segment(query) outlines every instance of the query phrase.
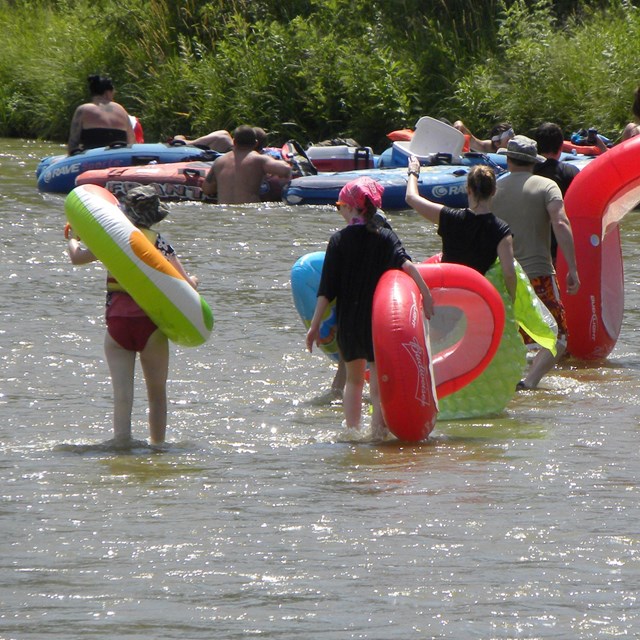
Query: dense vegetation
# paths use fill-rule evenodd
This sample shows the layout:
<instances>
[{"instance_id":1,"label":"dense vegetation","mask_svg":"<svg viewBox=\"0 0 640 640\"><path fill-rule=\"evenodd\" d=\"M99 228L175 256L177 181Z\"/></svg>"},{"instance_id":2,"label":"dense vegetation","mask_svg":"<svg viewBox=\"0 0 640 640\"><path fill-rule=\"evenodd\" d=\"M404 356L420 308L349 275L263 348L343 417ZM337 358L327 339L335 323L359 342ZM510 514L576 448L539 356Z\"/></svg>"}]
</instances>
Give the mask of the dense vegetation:
<instances>
[{"instance_id":1,"label":"dense vegetation","mask_svg":"<svg viewBox=\"0 0 640 640\"><path fill-rule=\"evenodd\" d=\"M545 119L557 121L568 132L589 125L615 137L629 119L633 91L639 83L640 15L633 3L626 0L588 2L581 0L430 0L113 0L0 0L0 27L5 45L0 49L0 135L32 137L65 141L74 107L88 99L86 79L91 72L110 75L116 85L117 99L143 122L147 141L161 140L177 133L200 135L216 128L232 129L242 123L261 125L272 132L272 142L292 137L305 142L346 135L381 150L387 131L413 125L420 115L464 119L471 129L483 136L496 120L509 120L523 133Z\"/></svg>"}]
</instances>

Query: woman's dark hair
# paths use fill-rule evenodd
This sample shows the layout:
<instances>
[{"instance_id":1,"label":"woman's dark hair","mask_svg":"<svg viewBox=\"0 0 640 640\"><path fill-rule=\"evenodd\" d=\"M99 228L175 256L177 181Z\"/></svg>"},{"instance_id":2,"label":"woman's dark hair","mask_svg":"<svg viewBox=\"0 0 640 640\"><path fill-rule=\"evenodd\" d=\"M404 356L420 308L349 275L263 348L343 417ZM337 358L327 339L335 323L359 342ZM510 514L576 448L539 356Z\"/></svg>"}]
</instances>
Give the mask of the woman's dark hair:
<instances>
[{"instance_id":1,"label":"woman's dark hair","mask_svg":"<svg viewBox=\"0 0 640 640\"><path fill-rule=\"evenodd\" d=\"M496 178L494 170L487 165L475 165L470 170L467 177L467 184L471 192L480 200L486 200L495 194L496 186Z\"/></svg>"},{"instance_id":2,"label":"woman's dark hair","mask_svg":"<svg viewBox=\"0 0 640 640\"><path fill-rule=\"evenodd\" d=\"M379 232L380 226L374 221L374 217L378 209L371 201L368 197L365 197L365 206L362 212L364 218L366 222L366 228L370 231L377 233Z\"/></svg>"},{"instance_id":3,"label":"woman's dark hair","mask_svg":"<svg viewBox=\"0 0 640 640\"><path fill-rule=\"evenodd\" d=\"M100 95L104 94L107 90L113 90L114 88L112 81L109 77L105 76L101 76L96 74L97 75L90 75L88 78L89 89L92 96L96 95Z\"/></svg>"}]
</instances>

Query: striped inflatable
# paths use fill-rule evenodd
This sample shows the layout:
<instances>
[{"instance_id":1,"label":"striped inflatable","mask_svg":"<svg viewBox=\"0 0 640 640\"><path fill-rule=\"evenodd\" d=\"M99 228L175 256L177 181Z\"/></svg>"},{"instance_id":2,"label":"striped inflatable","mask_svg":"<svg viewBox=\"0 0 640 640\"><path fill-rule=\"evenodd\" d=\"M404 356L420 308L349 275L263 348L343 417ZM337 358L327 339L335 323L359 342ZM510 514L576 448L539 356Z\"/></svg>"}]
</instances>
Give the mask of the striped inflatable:
<instances>
[{"instance_id":1,"label":"striped inflatable","mask_svg":"<svg viewBox=\"0 0 640 640\"><path fill-rule=\"evenodd\" d=\"M207 303L148 239L128 219L119 208L117 199L104 188L94 185L83 185L72 190L66 198L65 207L67 218L74 231L121 285L171 341L184 346L197 346L207 341L213 326L213 315Z\"/></svg>"}]
</instances>

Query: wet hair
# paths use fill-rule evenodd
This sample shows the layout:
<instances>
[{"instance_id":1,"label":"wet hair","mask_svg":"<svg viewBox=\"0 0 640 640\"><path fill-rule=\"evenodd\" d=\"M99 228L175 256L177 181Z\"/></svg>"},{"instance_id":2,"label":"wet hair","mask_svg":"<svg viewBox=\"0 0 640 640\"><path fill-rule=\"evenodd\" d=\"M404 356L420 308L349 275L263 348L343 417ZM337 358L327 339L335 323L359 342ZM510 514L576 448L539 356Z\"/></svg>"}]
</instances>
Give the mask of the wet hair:
<instances>
[{"instance_id":1,"label":"wet hair","mask_svg":"<svg viewBox=\"0 0 640 640\"><path fill-rule=\"evenodd\" d=\"M476 196L478 200L486 200L495 194L496 188L496 178L494 170L487 165L475 165L470 170L467 177L467 184L470 191Z\"/></svg>"},{"instance_id":2,"label":"wet hair","mask_svg":"<svg viewBox=\"0 0 640 640\"><path fill-rule=\"evenodd\" d=\"M632 112L640 122L640 86L634 91L634 99L632 107Z\"/></svg>"},{"instance_id":3,"label":"wet hair","mask_svg":"<svg viewBox=\"0 0 640 640\"><path fill-rule=\"evenodd\" d=\"M109 77L95 74L88 77L88 83L90 92L92 96L97 95L101 95L110 90L112 91L114 88L112 81Z\"/></svg>"},{"instance_id":4,"label":"wet hair","mask_svg":"<svg viewBox=\"0 0 640 640\"><path fill-rule=\"evenodd\" d=\"M244 148L255 148L257 143L257 137L254 128L248 125L240 125L234 130L233 134L234 144L239 147Z\"/></svg>"},{"instance_id":5,"label":"wet hair","mask_svg":"<svg viewBox=\"0 0 640 640\"><path fill-rule=\"evenodd\" d=\"M542 154L549 153L557 153L562 147L564 140L562 129L557 124L549 122L545 122L536 129L533 136L537 144L538 149L538 153Z\"/></svg>"}]
</instances>

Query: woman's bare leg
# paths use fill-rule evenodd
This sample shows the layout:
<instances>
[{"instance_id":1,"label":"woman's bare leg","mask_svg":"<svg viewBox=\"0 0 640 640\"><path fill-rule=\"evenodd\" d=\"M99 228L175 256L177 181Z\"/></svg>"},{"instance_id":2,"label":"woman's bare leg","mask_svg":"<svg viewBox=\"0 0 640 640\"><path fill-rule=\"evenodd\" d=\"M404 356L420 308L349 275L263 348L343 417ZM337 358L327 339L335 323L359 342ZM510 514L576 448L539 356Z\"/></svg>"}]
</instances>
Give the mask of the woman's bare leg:
<instances>
[{"instance_id":1,"label":"woman's bare leg","mask_svg":"<svg viewBox=\"0 0 640 640\"><path fill-rule=\"evenodd\" d=\"M366 363L365 359L359 359L345 363L346 369L346 382L344 390L343 405L343 409L347 427L361 429L362 399Z\"/></svg>"},{"instance_id":2,"label":"woman's bare leg","mask_svg":"<svg viewBox=\"0 0 640 640\"><path fill-rule=\"evenodd\" d=\"M371 401L373 410L371 424L373 437L377 439L384 439L388 434L388 429L384 419L381 407L380 393L375 362L369 362L369 381Z\"/></svg>"}]
</instances>

